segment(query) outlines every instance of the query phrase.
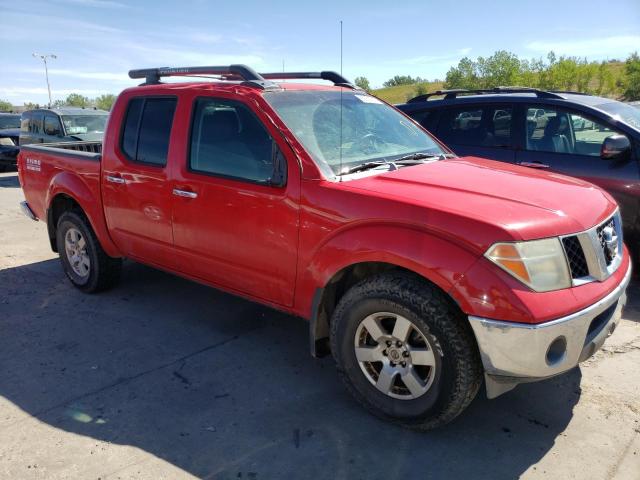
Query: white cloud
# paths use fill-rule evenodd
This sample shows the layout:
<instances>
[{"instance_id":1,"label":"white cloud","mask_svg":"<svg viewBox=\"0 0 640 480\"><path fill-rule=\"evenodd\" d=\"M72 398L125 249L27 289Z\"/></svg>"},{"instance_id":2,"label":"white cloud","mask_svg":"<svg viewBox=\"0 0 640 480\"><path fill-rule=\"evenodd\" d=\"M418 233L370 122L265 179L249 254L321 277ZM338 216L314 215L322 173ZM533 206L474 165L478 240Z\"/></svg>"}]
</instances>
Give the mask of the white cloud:
<instances>
[{"instance_id":1,"label":"white cloud","mask_svg":"<svg viewBox=\"0 0 640 480\"><path fill-rule=\"evenodd\" d=\"M540 53L546 53L553 50L556 54L592 57L598 56L599 57L604 56L613 57L624 56L637 49L640 44L640 35L618 35L598 38L584 38L572 40L544 41L534 41L527 44L525 48Z\"/></svg>"}]
</instances>

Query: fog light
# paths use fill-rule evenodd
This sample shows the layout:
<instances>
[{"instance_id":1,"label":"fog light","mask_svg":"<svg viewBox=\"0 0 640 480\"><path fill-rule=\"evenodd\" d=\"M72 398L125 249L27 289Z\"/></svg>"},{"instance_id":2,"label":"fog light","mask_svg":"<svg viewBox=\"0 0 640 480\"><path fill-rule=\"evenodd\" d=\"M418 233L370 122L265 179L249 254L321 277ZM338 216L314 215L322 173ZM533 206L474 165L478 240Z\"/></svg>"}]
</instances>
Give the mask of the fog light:
<instances>
[{"instance_id":1,"label":"fog light","mask_svg":"<svg viewBox=\"0 0 640 480\"><path fill-rule=\"evenodd\" d=\"M546 356L546 360L548 365L553 365L557 364L564 359L566 353L567 343L565 337L561 336L555 339L549 346Z\"/></svg>"}]
</instances>

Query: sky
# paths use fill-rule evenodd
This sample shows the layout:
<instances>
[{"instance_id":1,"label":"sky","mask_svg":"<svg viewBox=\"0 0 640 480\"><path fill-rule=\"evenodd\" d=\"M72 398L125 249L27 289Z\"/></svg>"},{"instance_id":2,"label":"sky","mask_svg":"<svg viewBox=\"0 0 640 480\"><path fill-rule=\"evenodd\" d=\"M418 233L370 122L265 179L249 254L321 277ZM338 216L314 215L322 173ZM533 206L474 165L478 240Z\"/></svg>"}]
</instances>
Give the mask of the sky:
<instances>
[{"instance_id":1,"label":"sky","mask_svg":"<svg viewBox=\"0 0 640 480\"><path fill-rule=\"evenodd\" d=\"M309 1L197 0L0 0L0 41L0 98L19 106L25 102L48 103L43 61L33 57L33 53L54 54L58 57L48 62L53 101L74 92L93 97L107 93L117 93L140 82L127 78L130 69L147 67L246 64L259 71L281 71L283 66L290 71L313 70L340 70L340 21L343 20L343 74L350 79L364 75L375 88L396 74L444 79L448 69L464 57L488 56L500 49L511 51L522 58L539 58L552 49L556 54L586 57L590 60L624 59L633 51L640 50L640 0L591 1L478 1L434 2L430 0Z\"/></svg>"}]
</instances>

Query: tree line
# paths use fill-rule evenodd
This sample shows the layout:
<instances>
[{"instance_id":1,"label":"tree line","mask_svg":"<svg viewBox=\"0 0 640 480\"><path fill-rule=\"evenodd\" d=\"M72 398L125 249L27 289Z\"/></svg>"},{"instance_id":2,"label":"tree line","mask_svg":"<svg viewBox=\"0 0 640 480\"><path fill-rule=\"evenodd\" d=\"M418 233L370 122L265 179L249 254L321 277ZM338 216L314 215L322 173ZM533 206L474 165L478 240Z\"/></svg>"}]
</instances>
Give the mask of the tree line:
<instances>
[{"instance_id":1,"label":"tree line","mask_svg":"<svg viewBox=\"0 0 640 480\"><path fill-rule=\"evenodd\" d=\"M510 52L501 50L488 57L477 57L476 61L466 56L447 72L444 82L444 88L481 89L503 86L517 86L538 88L548 90L566 90L598 95L617 97L627 101L640 100L640 57L637 52L630 54L624 63L618 60L596 62L573 56L558 56L552 51L545 58L531 59L522 59ZM428 81L423 78L406 75L397 75L383 83L383 87L394 87L404 85L416 85L415 95L425 93L430 85L443 83L439 80ZM357 77L355 83L366 91L372 91L367 77Z\"/></svg>"},{"instance_id":2,"label":"tree line","mask_svg":"<svg viewBox=\"0 0 640 480\"><path fill-rule=\"evenodd\" d=\"M92 99L86 96L76 93L71 93L64 99L59 99L53 102L51 106L54 108L65 107L71 107L94 108L110 111L111 108L117 97L116 95L110 94L104 94ZM0 100L0 111L8 112L14 110L12 105L9 101ZM30 110L40 108L47 108L49 105L27 102L24 105L25 109Z\"/></svg>"}]
</instances>

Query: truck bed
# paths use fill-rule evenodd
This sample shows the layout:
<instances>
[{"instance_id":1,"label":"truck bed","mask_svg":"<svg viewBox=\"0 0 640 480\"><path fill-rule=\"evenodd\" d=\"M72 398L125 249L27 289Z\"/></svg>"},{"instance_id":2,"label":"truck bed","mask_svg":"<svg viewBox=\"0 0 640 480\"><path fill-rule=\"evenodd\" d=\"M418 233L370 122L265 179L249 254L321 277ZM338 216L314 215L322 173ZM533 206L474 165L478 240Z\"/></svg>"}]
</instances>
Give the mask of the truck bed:
<instances>
[{"instance_id":1,"label":"truck bed","mask_svg":"<svg viewBox=\"0 0 640 480\"><path fill-rule=\"evenodd\" d=\"M99 211L102 207L100 188L100 179L102 142L61 142L45 144L29 144L22 146L18 158L18 169L21 184L27 201L36 216L41 219L46 219L47 203L52 195L68 192L71 197L80 195L90 202L92 207Z\"/></svg>"}]
</instances>

